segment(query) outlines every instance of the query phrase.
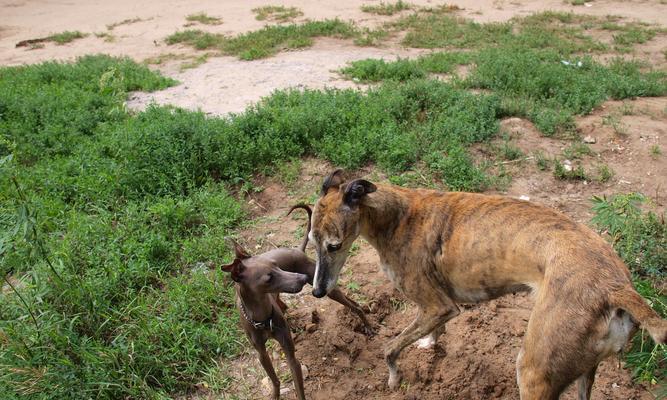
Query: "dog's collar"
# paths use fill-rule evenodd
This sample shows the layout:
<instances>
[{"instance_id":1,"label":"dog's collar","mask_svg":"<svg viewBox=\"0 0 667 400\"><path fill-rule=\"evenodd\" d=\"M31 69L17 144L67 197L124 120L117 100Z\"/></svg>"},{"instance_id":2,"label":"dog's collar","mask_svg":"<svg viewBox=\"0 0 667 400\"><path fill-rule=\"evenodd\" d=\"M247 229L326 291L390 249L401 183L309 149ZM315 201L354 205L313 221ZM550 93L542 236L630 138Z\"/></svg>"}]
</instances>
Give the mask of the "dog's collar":
<instances>
[{"instance_id":1,"label":"dog's collar","mask_svg":"<svg viewBox=\"0 0 667 400\"><path fill-rule=\"evenodd\" d=\"M242 301L241 300L240 307L241 313L246 320L256 329L265 329L269 330L273 333L273 307L270 316L266 320L262 321L256 321L249 317L246 311Z\"/></svg>"}]
</instances>

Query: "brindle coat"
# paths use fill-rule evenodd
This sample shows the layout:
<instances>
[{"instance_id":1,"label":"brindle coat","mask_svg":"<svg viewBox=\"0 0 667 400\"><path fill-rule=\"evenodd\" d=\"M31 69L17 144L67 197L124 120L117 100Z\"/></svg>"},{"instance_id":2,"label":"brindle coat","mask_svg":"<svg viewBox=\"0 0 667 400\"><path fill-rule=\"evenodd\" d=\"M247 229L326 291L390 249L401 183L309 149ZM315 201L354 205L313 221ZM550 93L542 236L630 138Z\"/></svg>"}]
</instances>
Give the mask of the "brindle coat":
<instances>
[{"instance_id":1,"label":"brindle coat","mask_svg":"<svg viewBox=\"0 0 667 400\"><path fill-rule=\"evenodd\" d=\"M601 360L620 351L640 325L647 329L656 342L664 344L667 339L667 321L661 319L634 289L628 269L607 243L592 230L545 206L506 197L454 192L444 193L431 190L413 190L387 185L376 185L364 180L345 181L339 169L326 178L314 211L311 236L318 254L313 295L321 297L334 287L350 247L359 234L379 252L382 267L394 285L419 307L416 319L387 346L385 356L389 369L389 387L396 388L399 383L396 361L402 349L427 334L432 342L445 330L445 323L460 313L457 303L476 303L519 291L533 291L535 302L522 348L517 360L517 379L522 399L556 399L567 386L577 380L580 399L589 399L597 365Z\"/></svg>"}]
</instances>

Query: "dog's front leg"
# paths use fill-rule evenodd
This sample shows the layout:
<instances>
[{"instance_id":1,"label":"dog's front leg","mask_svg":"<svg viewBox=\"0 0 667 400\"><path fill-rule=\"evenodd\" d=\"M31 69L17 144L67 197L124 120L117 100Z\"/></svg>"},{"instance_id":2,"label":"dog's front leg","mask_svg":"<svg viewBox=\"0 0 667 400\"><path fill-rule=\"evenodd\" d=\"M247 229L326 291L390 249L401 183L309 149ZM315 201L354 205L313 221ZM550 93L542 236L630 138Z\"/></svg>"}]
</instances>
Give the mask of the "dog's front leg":
<instances>
[{"instance_id":1,"label":"dog's front leg","mask_svg":"<svg viewBox=\"0 0 667 400\"><path fill-rule=\"evenodd\" d=\"M374 330L372 326L367 319L365 313L361 308L358 303L348 297L338 288L334 288L328 295L328 297L353 311L361 320L364 326L364 333L368 336L374 335Z\"/></svg>"},{"instance_id":2,"label":"dog's front leg","mask_svg":"<svg viewBox=\"0 0 667 400\"><path fill-rule=\"evenodd\" d=\"M273 388L272 397L274 400L278 400L280 395L280 382L272 364L272 362L266 350L265 343L260 341L255 342L253 339L253 345L258 353L261 365L262 365L271 381L272 381Z\"/></svg>"},{"instance_id":3,"label":"dog's front leg","mask_svg":"<svg viewBox=\"0 0 667 400\"><path fill-rule=\"evenodd\" d=\"M459 308L452 302L447 306L425 312L420 309L416 318L400 335L390 342L385 352L385 358L389 371L388 387L393 390L397 388L400 382L396 360L404 348L413 343L420 338L430 333L435 329L443 325L450 319L459 314Z\"/></svg>"},{"instance_id":4,"label":"dog's front leg","mask_svg":"<svg viewBox=\"0 0 667 400\"><path fill-rule=\"evenodd\" d=\"M289 367L291 371L298 399L301 400L305 400L304 388L303 385L303 378L301 366L295 355L295 348L293 340L288 327L284 327L277 330L274 334L274 336L281 346L285 354Z\"/></svg>"}]
</instances>

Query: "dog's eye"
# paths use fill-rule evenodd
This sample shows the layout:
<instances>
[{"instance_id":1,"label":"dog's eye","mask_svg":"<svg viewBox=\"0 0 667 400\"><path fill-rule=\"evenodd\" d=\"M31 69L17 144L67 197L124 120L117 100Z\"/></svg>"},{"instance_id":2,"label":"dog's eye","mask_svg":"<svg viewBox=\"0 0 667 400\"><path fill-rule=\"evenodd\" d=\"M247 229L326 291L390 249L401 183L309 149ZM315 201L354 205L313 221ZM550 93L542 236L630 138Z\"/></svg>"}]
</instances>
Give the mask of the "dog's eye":
<instances>
[{"instance_id":1,"label":"dog's eye","mask_svg":"<svg viewBox=\"0 0 667 400\"><path fill-rule=\"evenodd\" d=\"M265 280L267 283L271 282L271 281L273 278L273 274L267 274Z\"/></svg>"},{"instance_id":2,"label":"dog's eye","mask_svg":"<svg viewBox=\"0 0 667 400\"><path fill-rule=\"evenodd\" d=\"M327 246L327 250L330 252L334 252L340 249L341 248L341 244L328 244Z\"/></svg>"}]
</instances>

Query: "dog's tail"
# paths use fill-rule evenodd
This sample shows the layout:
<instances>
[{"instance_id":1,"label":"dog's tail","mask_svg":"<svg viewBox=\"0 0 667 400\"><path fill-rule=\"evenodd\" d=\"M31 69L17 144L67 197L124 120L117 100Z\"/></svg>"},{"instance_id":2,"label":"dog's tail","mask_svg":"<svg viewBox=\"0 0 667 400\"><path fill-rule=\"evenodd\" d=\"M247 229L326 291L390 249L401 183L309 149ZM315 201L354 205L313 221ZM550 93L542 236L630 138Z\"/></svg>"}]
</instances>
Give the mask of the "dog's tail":
<instances>
[{"instance_id":1,"label":"dog's tail","mask_svg":"<svg viewBox=\"0 0 667 400\"><path fill-rule=\"evenodd\" d=\"M613 292L610 299L613 306L620 308L626 311L632 316L634 320L638 322L642 328L646 329L656 343L661 344L667 343L667 320L663 319L647 304L646 300L637 293L632 287Z\"/></svg>"},{"instance_id":2,"label":"dog's tail","mask_svg":"<svg viewBox=\"0 0 667 400\"><path fill-rule=\"evenodd\" d=\"M303 240L299 248L303 252L305 252L311 227L312 211L309 205L301 203L292 206L287 215L290 215L292 211L298 208L306 210L308 214L308 222L304 236Z\"/></svg>"}]
</instances>

